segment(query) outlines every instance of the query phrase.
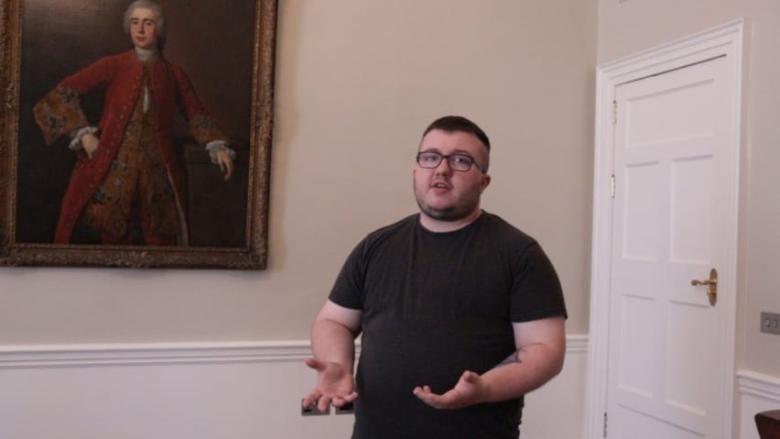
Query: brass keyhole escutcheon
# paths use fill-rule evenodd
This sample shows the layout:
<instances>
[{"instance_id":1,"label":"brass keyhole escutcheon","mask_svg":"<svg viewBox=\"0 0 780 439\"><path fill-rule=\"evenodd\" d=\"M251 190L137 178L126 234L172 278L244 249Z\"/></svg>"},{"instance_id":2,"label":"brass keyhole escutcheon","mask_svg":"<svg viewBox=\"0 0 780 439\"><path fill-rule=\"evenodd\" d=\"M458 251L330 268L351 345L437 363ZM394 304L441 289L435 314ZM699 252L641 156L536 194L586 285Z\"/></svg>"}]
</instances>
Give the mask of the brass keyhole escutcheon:
<instances>
[{"instance_id":1,"label":"brass keyhole escutcheon","mask_svg":"<svg viewBox=\"0 0 780 439\"><path fill-rule=\"evenodd\" d=\"M717 294L718 274L716 269L712 268L710 272L710 276L708 280L696 280L698 279L691 280L691 285L694 286L706 285L708 288L707 294L709 299L710 305L714 307L717 302Z\"/></svg>"}]
</instances>

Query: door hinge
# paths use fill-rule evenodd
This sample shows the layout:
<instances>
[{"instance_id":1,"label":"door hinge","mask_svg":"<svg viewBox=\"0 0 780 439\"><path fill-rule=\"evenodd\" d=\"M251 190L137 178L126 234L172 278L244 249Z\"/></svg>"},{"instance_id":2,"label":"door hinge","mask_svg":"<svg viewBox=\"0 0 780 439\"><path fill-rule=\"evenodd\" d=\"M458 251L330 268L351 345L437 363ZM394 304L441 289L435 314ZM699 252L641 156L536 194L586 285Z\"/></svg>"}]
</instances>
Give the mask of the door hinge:
<instances>
[{"instance_id":1,"label":"door hinge","mask_svg":"<svg viewBox=\"0 0 780 439\"><path fill-rule=\"evenodd\" d=\"M618 105L616 100L613 100L613 117L612 121L613 125L616 125L618 116Z\"/></svg>"},{"instance_id":2,"label":"door hinge","mask_svg":"<svg viewBox=\"0 0 780 439\"><path fill-rule=\"evenodd\" d=\"M615 199L616 185L616 179L614 174L613 173L610 177L610 194L611 198Z\"/></svg>"},{"instance_id":3,"label":"door hinge","mask_svg":"<svg viewBox=\"0 0 780 439\"><path fill-rule=\"evenodd\" d=\"M606 412L604 413L603 430L603 438L606 438L607 436L607 429L608 417Z\"/></svg>"}]
</instances>

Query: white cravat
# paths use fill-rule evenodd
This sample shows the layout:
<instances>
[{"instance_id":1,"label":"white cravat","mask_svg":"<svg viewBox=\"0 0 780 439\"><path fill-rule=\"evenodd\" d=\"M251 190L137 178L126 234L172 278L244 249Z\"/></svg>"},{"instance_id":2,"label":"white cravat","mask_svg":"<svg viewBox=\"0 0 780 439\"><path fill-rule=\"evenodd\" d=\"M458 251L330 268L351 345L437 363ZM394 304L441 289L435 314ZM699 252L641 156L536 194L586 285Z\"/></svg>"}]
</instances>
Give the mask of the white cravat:
<instances>
[{"instance_id":1,"label":"white cravat","mask_svg":"<svg viewBox=\"0 0 780 439\"><path fill-rule=\"evenodd\" d=\"M141 62L147 62L155 60L158 56L158 52L156 48L150 49L146 49L135 47L135 51L137 56ZM148 86L145 82L143 92L143 112L145 113L148 111L150 103L150 95Z\"/></svg>"}]
</instances>

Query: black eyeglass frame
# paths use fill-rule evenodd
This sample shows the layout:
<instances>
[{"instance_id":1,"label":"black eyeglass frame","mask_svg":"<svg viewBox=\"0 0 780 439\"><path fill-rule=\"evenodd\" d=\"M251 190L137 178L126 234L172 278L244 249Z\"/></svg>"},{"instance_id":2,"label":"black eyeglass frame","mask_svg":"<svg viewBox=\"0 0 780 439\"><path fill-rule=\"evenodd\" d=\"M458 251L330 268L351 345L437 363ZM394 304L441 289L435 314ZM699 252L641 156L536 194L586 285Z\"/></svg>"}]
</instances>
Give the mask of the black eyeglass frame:
<instances>
[{"instance_id":1,"label":"black eyeglass frame","mask_svg":"<svg viewBox=\"0 0 780 439\"><path fill-rule=\"evenodd\" d=\"M464 153L442 154L436 151L419 151L416 156L416 161L419 166L424 169L434 169L441 164L442 160L446 159L449 167L454 171L463 172L468 172L474 165L481 173L485 173L483 166L478 163L474 158L469 155ZM431 166L424 166L420 161L422 155L434 155L438 157L435 164ZM453 165L453 158L467 158L469 163L467 168L463 169L459 169Z\"/></svg>"}]
</instances>

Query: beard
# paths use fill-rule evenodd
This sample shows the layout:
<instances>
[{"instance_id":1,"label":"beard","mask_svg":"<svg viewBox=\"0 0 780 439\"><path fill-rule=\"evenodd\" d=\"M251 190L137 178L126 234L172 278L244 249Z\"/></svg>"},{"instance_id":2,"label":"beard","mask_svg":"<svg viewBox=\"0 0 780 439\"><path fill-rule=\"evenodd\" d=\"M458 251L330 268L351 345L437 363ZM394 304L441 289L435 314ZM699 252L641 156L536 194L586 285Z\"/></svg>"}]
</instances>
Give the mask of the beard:
<instances>
[{"instance_id":1,"label":"beard","mask_svg":"<svg viewBox=\"0 0 780 439\"><path fill-rule=\"evenodd\" d=\"M479 206L479 195L469 197L457 203L441 208L437 208L430 205L424 201L424 197L416 193L415 196L418 206L424 214L433 219L440 221L458 221L466 218L474 212Z\"/></svg>"}]
</instances>

